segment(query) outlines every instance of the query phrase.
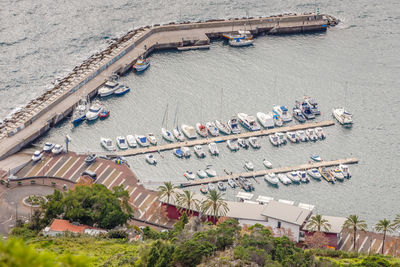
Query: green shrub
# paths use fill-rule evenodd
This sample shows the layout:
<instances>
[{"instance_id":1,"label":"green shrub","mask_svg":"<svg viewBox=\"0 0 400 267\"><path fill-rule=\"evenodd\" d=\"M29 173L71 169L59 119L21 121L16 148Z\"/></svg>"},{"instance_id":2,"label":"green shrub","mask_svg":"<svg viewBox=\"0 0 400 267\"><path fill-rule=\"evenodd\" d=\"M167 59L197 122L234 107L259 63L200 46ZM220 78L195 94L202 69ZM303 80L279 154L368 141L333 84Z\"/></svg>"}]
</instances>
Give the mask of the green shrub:
<instances>
[{"instance_id":1,"label":"green shrub","mask_svg":"<svg viewBox=\"0 0 400 267\"><path fill-rule=\"evenodd\" d=\"M118 239L126 239L128 238L128 234L125 231L121 230L111 230L107 233L107 237L109 238Z\"/></svg>"}]
</instances>

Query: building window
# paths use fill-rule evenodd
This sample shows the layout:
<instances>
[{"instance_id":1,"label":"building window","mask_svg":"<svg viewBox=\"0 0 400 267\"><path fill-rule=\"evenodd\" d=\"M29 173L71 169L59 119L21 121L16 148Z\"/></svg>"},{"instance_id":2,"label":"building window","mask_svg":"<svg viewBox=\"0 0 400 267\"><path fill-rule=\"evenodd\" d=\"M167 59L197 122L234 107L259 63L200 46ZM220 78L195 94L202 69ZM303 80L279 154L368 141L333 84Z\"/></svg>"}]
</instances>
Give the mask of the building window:
<instances>
[{"instance_id":1,"label":"building window","mask_svg":"<svg viewBox=\"0 0 400 267\"><path fill-rule=\"evenodd\" d=\"M277 226L277 228L281 228L281 223L282 222L278 221Z\"/></svg>"}]
</instances>

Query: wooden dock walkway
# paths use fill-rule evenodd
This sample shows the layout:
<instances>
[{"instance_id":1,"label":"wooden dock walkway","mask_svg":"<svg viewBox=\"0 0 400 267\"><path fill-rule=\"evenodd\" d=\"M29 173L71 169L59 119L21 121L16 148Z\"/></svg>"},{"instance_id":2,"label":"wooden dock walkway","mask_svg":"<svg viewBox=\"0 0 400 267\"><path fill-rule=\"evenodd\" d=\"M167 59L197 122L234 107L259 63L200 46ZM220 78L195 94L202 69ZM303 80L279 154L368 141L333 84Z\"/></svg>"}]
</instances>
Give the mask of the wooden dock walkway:
<instances>
[{"instance_id":1,"label":"wooden dock walkway","mask_svg":"<svg viewBox=\"0 0 400 267\"><path fill-rule=\"evenodd\" d=\"M257 171L241 173L237 173L235 174L216 177L195 180L187 183L182 183L181 186L182 187L196 186L204 184L220 182L221 181L227 181L229 178L236 179L240 176L247 178L251 178L265 175L269 173L285 173L293 171L310 169L311 168L325 167L336 166L342 164L353 164L358 163L358 159L354 158L350 158L346 159L341 159L330 161L314 162L300 165L296 166L282 167Z\"/></svg>"},{"instance_id":2,"label":"wooden dock walkway","mask_svg":"<svg viewBox=\"0 0 400 267\"><path fill-rule=\"evenodd\" d=\"M258 131L248 132L247 131L239 134L223 135L216 137L203 138L199 137L199 139L189 140L185 142L176 142L163 145L145 147L120 151L110 154L110 152L106 153L108 157L125 156L133 156L141 154L151 153L180 148L184 146L191 147L191 146L208 144L212 142L220 143L229 140L240 138L247 138L252 137L263 136L271 134L278 132L286 132L291 131L304 130L309 128L322 127L326 127L334 125L334 121L330 120L327 121L306 123L302 124L298 124L290 126L267 129L262 130Z\"/></svg>"}]
</instances>

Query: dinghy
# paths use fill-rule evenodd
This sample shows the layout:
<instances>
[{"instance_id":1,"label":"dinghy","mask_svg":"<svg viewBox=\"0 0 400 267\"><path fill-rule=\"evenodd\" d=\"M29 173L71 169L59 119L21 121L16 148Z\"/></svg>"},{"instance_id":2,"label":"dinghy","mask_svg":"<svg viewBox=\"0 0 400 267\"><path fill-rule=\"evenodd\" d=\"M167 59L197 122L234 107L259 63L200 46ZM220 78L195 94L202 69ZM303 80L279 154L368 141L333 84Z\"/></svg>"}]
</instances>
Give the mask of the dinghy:
<instances>
[{"instance_id":1,"label":"dinghy","mask_svg":"<svg viewBox=\"0 0 400 267\"><path fill-rule=\"evenodd\" d=\"M206 172L208 176L213 177L217 176L217 174L215 170L213 168L212 170L212 165L208 165L205 170L205 172Z\"/></svg>"},{"instance_id":2,"label":"dinghy","mask_svg":"<svg viewBox=\"0 0 400 267\"><path fill-rule=\"evenodd\" d=\"M135 138L138 144L143 147L148 147L150 144L146 136L140 135L135 135Z\"/></svg>"},{"instance_id":3,"label":"dinghy","mask_svg":"<svg viewBox=\"0 0 400 267\"><path fill-rule=\"evenodd\" d=\"M157 161L153 155L149 154L147 155L146 156L146 161L151 165L156 165L157 163Z\"/></svg>"},{"instance_id":4,"label":"dinghy","mask_svg":"<svg viewBox=\"0 0 400 267\"><path fill-rule=\"evenodd\" d=\"M199 170L198 169L197 174L200 179L202 179L207 177L207 173L203 170Z\"/></svg>"},{"instance_id":5,"label":"dinghy","mask_svg":"<svg viewBox=\"0 0 400 267\"><path fill-rule=\"evenodd\" d=\"M214 142L208 144L208 148L212 156L213 155L219 155L219 151L216 143Z\"/></svg>"}]
</instances>

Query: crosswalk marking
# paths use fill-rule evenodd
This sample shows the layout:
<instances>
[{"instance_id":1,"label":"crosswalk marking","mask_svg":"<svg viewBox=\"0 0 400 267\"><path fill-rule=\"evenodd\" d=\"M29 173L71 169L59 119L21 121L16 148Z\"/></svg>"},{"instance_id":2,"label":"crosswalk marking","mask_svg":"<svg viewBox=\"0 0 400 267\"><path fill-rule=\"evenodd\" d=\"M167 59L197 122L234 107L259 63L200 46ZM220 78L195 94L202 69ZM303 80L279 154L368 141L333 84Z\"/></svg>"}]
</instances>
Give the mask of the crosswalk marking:
<instances>
[{"instance_id":1,"label":"crosswalk marking","mask_svg":"<svg viewBox=\"0 0 400 267\"><path fill-rule=\"evenodd\" d=\"M57 171L54 175L56 177L60 177L59 174L60 176L63 172L63 167L67 165L72 158L72 156L69 156L68 158Z\"/></svg>"},{"instance_id":2,"label":"crosswalk marking","mask_svg":"<svg viewBox=\"0 0 400 267\"><path fill-rule=\"evenodd\" d=\"M74 159L73 163L71 165L62 175L64 175L68 173L76 163L78 161L79 161L80 158L79 157L75 159ZM66 178L68 178L67 176Z\"/></svg>"},{"instance_id":3,"label":"crosswalk marking","mask_svg":"<svg viewBox=\"0 0 400 267\"><path fill-rule=\"evenodd\" d=\"M127 179L123 179L118 185L119 186L123 184L126 180Z\"/></svg>"},{"instance_id":4,"label":"crosswalk marking","mask_svg":"<svg viewBox=\"0 0 400 267\"><path fill-rule=\"evenodd\" d=\"M132 194L136 191L137 187L134 187L132 191L129 193L129 197L131 197Z\"/></svg>"},{"instance_id":5,"label":"crosswalk marking","mask_svg":"<svg viewBox=\"0 0 400 267\"><path fill-rule=\"evenodd\" d=\"M139 197L142 193L143 192L139 192L139 193L132 202L134 203Z\"/></svg>"},{"instance_id":6,"label":"crosswalk marking","mask_svg":"<svg viewBox=\"0 0 400 267\"><path fill-rule=\"evenodd\" d=\"M103 179L105 180L101 183L104 185L107 181L114 173L115 171L116 173L116 169L113 169L111 173L105 178L107 179Z\"/></svg>"},{"instance_id":7,"label":"crosswalk marking","mask_svg":"<svg viewBox=\"0 0 400 267\"><path fill-rule=\"evenodd\" d=\"M122 174L122 172L120 172L117 176L109 185L109 186L106 187L109 189L110 189L112 185Z\"/></svg>"},{"instance_id":8,"label":"crosswalk marking","mask_svg":"<svg viewBox=\"0 0 400 267\"><path fill-rule=\"evenodd\" d=\"M362 252L361 251L369 237L370 236L366 236L366 237L362 243L358 250L358 252Z\"/></svg>"},{"instance_id":9,"label":"crosswalk marking","mask_svg":"<svg viewBox=\"0 0 400 267\"><path fill-rule=\"evenodd\" d=\"M72 180L72 179L82 167L84 164L87 164L83 161L79 167L77 168L76 169L72 175L68 179Z\"/></svg>"}]
</instances>

